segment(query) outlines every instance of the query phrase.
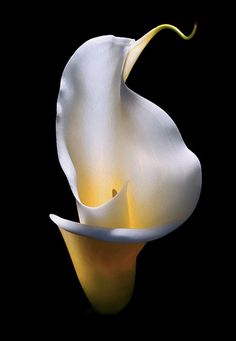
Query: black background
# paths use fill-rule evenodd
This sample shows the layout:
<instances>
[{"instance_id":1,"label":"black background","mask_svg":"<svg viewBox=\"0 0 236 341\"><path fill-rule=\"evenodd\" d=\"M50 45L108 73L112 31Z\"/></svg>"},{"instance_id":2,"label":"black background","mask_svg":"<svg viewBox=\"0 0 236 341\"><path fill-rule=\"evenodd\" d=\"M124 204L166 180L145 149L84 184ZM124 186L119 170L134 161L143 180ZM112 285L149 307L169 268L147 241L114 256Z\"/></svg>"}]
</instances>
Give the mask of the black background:
<instances>
[{"instance_id":1,"label":"black background","mask_svg":"<svg viewBox=\"0 0 236 341\"><path fill-rule=\"evenodd\" d=\"M220 219L212 219L217 209L212 203L216 198L215 182L217 177L214 170L216 155L213 151L215 127L212 123L216 114L213 104L216 94L208 90L215 87L215 68L213 64L215 44L212 33L212 17L193 6L191 10L178 11L168 8L154 8L137 5L130 9L119 3L111 4L109 8L91 4L85 7L60 5L52 10L46 7L25 8L24 16L10 21L14 28L10 41L14 52L11 56L13 74L17 75L12 82L12 90L20 94L13 124L16 153L13 161L14 199L11 205L12 218L20 222L9 234L14 255L10 260L8 268L11 275L9 301L10 318L14 320L19 331L30 333L29 324L34 333L52 333L58 336L65 328L74 335L79 335L79 330L88 322L92 331L94 326L104 333L111 324L121 329L128 324L133 330L155 330L156 336L163 330L166 334L173 331L177 335L196 335L218 329L216 318L222 314L216 285L220 272L215 240L219 233ZM70 259L58 229L49 219L49 214L54 213L72 220L78 220L74 199L57 159L55 136L56 103L62 71L69 58L82 43L91 38L105 34L137 39L157 25L167 23L175 25L186 34L190 33L196 20L198 24L197 33L191 41L181 40L174 32L164 31L154 38L142 54L132 71L127 82L130 88L160 106L174 119L187 145L201 160L203 175L203 185L199 204L189 220L177 230L164 238L148 243L138 257L136 285L132 300L125 310L114 316L101 316L91 311L90 306L75 275Z\"/></svg>"}]
</instances>

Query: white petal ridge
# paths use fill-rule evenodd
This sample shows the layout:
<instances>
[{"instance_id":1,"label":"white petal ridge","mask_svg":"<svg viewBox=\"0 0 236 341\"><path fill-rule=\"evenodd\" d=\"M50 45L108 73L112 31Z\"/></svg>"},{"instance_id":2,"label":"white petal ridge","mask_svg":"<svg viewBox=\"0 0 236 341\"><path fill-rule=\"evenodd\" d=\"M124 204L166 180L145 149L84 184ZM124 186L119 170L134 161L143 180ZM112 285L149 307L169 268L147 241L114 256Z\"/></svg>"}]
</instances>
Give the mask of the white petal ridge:
<instances>
[{"instance_id":1,"label":"white petal ridge","mask_svg":"<svg viewBox=\"0 0 236 341\"><path fill-rule=\"evenodd\" d=\"M158 239L172 232L179 226L178 221L173 225L160 226L157 228L132 229L124 228L107 228L107 227L87 225L64 219L51 213L50 218L58 227L63 229L68 232L82 236L89 237L95 239L100 240L117 243L143 243L154 240Z\"/></svg>"}]
</instances>

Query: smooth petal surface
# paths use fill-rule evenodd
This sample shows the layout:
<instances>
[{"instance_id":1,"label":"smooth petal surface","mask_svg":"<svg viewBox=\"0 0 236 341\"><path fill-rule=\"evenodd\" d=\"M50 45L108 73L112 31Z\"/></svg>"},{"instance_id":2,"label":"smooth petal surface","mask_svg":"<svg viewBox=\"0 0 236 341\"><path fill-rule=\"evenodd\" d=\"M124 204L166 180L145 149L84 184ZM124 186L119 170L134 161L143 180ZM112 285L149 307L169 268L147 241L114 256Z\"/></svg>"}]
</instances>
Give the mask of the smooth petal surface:
<instances>
[{"instance_id":1,"label":"smooth petal surface","mask_svg":"<svg viewBox=\"0 0 236 341\"><path fill-rule=\"evenodd\" d=\"M159 107L130 90L125 84L123 80L124 63L133 46L137 48L134 40L109 36L104 36L88 41L77 50L68 63L63 73L58 101L57 132L58 155L61 165L65 172L77 202L81 223L95 226L140 228L170 226L177 226L184 222L192 212L198 200L201 187L201 168L198 159L186 146L175 124L169 116ZM114 188L118 194L112 198L112 192Z\"/></svg>"},{"instance_id":2,"label":"smooth petal surface","mask_svg":"<svg viewBox=\"0 0 236 341\"><path fill-rule=\"evenodd\" d=\"M128 208L126 194L118 193L126 188L127 182L122 172L122 151L118 142L121 138L122 132L122 113L120 105L120 94L121 74L126 53L126 49L129 47L131 40L107 36L90 40L78 49L67 65L62 77L62 83L59 95L58 103L57 138L59 160L66 174L78 204L78 209L81 222L88 223L94 225L101 223L102 226L129 226L127 214ZM112 199L112 192L114 188L118 194ZM119 200L122 195L124 200Z\"/></svg>"},{"instance_id":3,"label":"smooth petal surface","mask_svg":"<svg viewBox=\"0 0 236 341\"><path fill-rule=\"evenodd\" d=\"M123 309L128 303L132 295L135 281L136 265L136 259L138 254L145 244L141 243L110 243L103 240L98 240L70 233L60 228L61 232L71 257L74 267L83 289L95 310L100 313L107 314L116 313Z\"/></svg>"},{"instance_id":4,"label":"smooth petal surface","mask_svg":"<svg viewBox=\"0 0 236 341\"><path fill-rule=\"evenodd\" d=\"M159 238L171 232L185 221L195 208L201 190L201 168L197 157L186 147L176 125L168 115L156 105L133 92L125 85L125 81L138 57L151 38L161 29L170 28L177 32L183 39L190 39L194 32L187 38L179 30L170 25L161 25L136 42L130 39L105 36L92 39L80 47L69 61L63 73L57 105L57 145L59 159L75 197L80 218L80 223L69 221L54 215L49 216L58 226L63 236L82 287L93 306L100 313L116 313L125 307L131 298L135 280L136 257L147 241Z\"/></svg>"}]
</instances>

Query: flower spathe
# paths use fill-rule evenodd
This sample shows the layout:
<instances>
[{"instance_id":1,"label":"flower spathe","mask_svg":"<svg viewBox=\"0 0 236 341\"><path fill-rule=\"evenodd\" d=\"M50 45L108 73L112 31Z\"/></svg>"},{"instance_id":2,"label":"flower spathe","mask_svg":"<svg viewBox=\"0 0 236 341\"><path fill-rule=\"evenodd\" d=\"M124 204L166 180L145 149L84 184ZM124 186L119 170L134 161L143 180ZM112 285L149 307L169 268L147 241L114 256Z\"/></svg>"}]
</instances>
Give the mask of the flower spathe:
<instances>
[{"instance_id":1,"label":"flower spathe","mask_svg":"<svg viewBox=\"0 0 236 341\"><path fill-rule=\"evenodd\" d=\"M179 30L170 25L160 25L137 41L131 39L108 36L97 37L86 42L73 55L66 66L62 76L57 108L57 145L59 160L68 180L76 201L80 220L80 224L51 215L52 220L60 227L82 286L94 307L100 312L107 313L117 312L126 305L131 295L134 282L136 256L146 242L161 237L181 225L192 213L197 203L201 188L201 168L198 159L186 146L177 127L169 115L156 105L132 91L126 86L125 81L138 57L151 38L163 28L169 28L174 30L185 39L190 39L196 30L187 38Z\"/></svg>"}]
</instances>

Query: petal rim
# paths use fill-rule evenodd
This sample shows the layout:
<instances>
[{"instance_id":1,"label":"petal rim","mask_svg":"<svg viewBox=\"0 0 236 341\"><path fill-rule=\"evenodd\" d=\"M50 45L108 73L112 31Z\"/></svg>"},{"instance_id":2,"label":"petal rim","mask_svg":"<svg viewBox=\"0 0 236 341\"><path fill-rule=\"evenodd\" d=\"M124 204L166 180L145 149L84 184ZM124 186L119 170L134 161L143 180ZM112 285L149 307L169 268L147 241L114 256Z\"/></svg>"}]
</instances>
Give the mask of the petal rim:
<instances>
[{"instance_id":1,"label":"petal rim","mask_svg":"<svg viewBox=\"0 0 236 341\"><path fill-rule=\"evenodd\" d=\"M183 224L183 221L175 223L171 225L166 225L158 227L146 228L110 228L83 224L69 220L64 219L54 214L50 214L49 217L59 228L71 233L74 234L99 240L117 243L135 243L146 242L154 240L161 238L177 229L181 225Z\"/></svg>"}]
</instances>

